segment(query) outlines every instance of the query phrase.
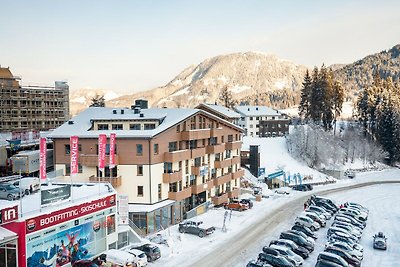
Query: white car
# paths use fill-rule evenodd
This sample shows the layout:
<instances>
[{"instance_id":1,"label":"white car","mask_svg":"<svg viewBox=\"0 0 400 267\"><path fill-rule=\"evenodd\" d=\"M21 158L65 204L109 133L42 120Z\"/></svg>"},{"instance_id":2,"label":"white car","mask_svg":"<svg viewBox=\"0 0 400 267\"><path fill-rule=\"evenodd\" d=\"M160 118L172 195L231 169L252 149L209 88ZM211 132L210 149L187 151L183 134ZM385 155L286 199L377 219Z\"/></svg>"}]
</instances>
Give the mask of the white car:
<instances>
[{"instance_id":1,"label":"white car","mask_svg":"<svg viewBox=\"0 0 400 267\"><path fill-rule=\"evenodd\" d=\"M295 223L295 224L299 225L303 225L308 227L309 228L313 231L319 230L320 229L320 225L312 220L312 219L306 216L300 216L296 218Z\"/></svg>"},{"instance_id":2,"label":"white car","mask_svg":"<svg viewBox=\"0 0 400 267\"><path fill-rule=\"evenodd\" d=\"M325 248L334 247L341 249L345 251L351 255L352 257L356 258L361 261L362 259L363 261L363 252L356 249L345 243L341 242L335 242L333 243L327 243L325 246Z\"/></svg>"},{"instance_id":3,"label":"white car","mask_svg":"<svg viewBox=\"0 0 400 267\"><path fill-rule=\"evenodd\" d=\"M275 245L271 245L270 248L272 248L276 250L281 254L288 258L291 262L295 264L296 267L302 265L304 261L300 256L295 253L290 249L284 246Z\"/></svg>"},{"instance_id":4,"label":"white car","mask_svg":"<svg viewBox=\"0 0 400 267\"><path fill-rule=\"evenodd\" d=\"M146 266L148 262L147 263L147 258L146 254L142 251L137 249L131 249L126 251L132 255L133 255L134 259L134 263L136 263L136 265L141 267Z\"/></svg>"},{"instance_id":5,"label":"white car","mask_svg":"<svg viewBox=\"0 0 400 267\"><path fill-rule=\"evenodd\" d=\"M13 185L22 190L25 194L25 195L29 195L29 194L37 191L40 187L40 182L39 178L35 177L24 177L20 179L13 182Z\"/></svg>"},{"instance_id":6,"label":"white car","mask_svg":"<svg viewBox=\"0 0 400 267\"><path fill-rule=\"evenodd\" d=\"M327 220L328 220L333 216L328 212L324 209L324 208L313 205L312 205L310 206L309 206L307 210L314 211L315 211L319 213L324 215L326 219Z\"/></svg>"}]
</instances>

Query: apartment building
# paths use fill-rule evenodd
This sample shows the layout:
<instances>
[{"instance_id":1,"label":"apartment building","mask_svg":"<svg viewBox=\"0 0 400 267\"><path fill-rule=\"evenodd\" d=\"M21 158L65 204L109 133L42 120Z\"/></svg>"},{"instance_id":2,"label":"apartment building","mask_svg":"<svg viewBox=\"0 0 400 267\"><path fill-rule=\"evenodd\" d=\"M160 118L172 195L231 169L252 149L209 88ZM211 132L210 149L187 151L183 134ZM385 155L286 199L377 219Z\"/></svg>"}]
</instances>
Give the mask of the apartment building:
<instances>
[{"instance_id":1,"label":"apartment building","mask_svg":"<svg viewBox=\"0 0 400 267\"><path fill-rule=\"evenodd\" d=\"M238 125L239 120L241 117L241 115L233 110L221 105L213 104L201 103L195 108L204 110L212 114L221 118L237 125Z\"/></svg>"},{"instance_id":2,"label":"apartment building","mask_svg":"<svg viewBox=\"0 0 400 267\"><path fill-rule=\"evenodd\" d=\"M0 132L24 132L32 130L47 130L56 128L69 119L69 87L67 83L56 81L54 87L38 86L21 86L19 77L13 75L9 68L4 68L0 66L0 115L2 119L0 121Z\"/></svg>"},{"instance_id":3,"label":"apartment building","mask_svg":"<svg viewBox=\"0 0 400 267\"><path fill-rule=\"evenodd\" d=\"M286 135L289 131L290 117L287 115L282 113L277 110L264 106L236 106L235 111L239 113L241 117L238 122L238 125L244 129L245 135L253 137L269 137L282 136Z\"/></svg>"},{"instance_id":4,"label":"apartment building","mask_svg":"<svg viewBox=\"0 0 400 267\"><path fill-rule=\"evenodd\" d=\"M129 217L146 235L182 221L187 212L200 207L197 213L202 212L204 203L221 204L240 194L240 179L245 172L240 167L240 154L242 129L235 125L203 110L195 109L147 109L145 105L137 105L130 108L110 108L92 107L87 109L49 134L54 143L54 154L56 170L63 170L66 179L70 180L70 136L75 135L79 136L79 174L72 176L73 181L108 181L115 187L119 194L129 196ZM116 167L110 169L107 165L103 174L98 168L98 136L101 132L109 137L111 133L116 133ZM109 145L105 151L109 152Z\"/></svg>"}]
</instances>

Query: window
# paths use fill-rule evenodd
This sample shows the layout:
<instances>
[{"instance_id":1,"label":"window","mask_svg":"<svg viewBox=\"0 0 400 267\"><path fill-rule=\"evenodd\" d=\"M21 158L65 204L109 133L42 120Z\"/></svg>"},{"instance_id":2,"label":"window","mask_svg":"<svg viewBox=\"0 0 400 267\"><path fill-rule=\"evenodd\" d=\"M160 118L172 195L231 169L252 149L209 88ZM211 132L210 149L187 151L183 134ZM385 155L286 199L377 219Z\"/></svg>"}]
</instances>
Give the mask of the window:
<instances>
[{"instance_id":1,"label":"window","mask_svg":"<svg viewBox=\"0 0 400 267\"><path fill-rule=\"evenodd\" d=\"M144 130L150 130L155 129L156 125L153 123L151 124L144 124Z\"/></svg>"},{"instance_id":2,"label":"window","mask_svg":"<svg viewBox=\"0 0 400 267\"><path fill-rule=\"evenodd\" d=\"M253 117L250 117L251 122L253 119Z\"/></svg>"},{"instance_id":3,"label":"window","mask_svg":"<svg viewBox=\"0 0 400 267\"><path fill-rule=\"evenodd\" d=\"M143 176L143 165L138 165L137 168L137 176Z\"/></svg>"},{"instance_id":4,"label":"window","mask_svg":"<svg viewBox=\"0 0 400 267\"><path fill-rule=\"evenodd\" d=\"M70 154L70 144L66 144L65 147L65 154L68 155ZM81 144L78 144L78 151L80 152L82 151L82 147Z\"/></svg>"},{"instance_id":5,"label":"window","mask_svg":"<svg viewBox=\"0 0 400 267\"><path fill-rule=\"evenodd\" d=\"M159 153L159 148L158 144L154 144L153 147L154 153L155 155Z\"/></svg>"},{"instance_id":6,"label":"window","mask_svg":"<svg viewBox=\"0 0 400 267\"><path fill-rule=\"evenodd\" d=\"M109 125L107 124L98 124L97 128L99 129L97 130L108 130L109 129Z\"/></svg>"},{"instance_id":7,"label":"window","mask_svg":"<svg viewBox=\"0 0 400 267\"><path fill-rule=\"evenodd\" d=\"M173 152L177 150L177 142L169 142L169 152Z\"/></svg>"},{"instance_id":8,"label":"window","mask_svg":"<svg viewBox=\"0 0 400 267\"><path fill-rule=\"evenodd\" d=\"M228 142L232 142L233 140L233 135L228 135Z\"/></svg>"},{"instance_id":9,"label":"window","mask_svg":"<svg viewBox=\"0 0 400 267\"><path fill-rule=\"evenodd\" d=\"M141 130L141 125L139 124L130 124L130 130Z\"/></svg>"},{"instance_id":10,"label":"window","mask_svg":"<svg viewBox=\"0 0 400 267\"><path fill-rule=\"evenodd\" d=\"M178 124L176 128L176 131L179 132L180 132L180 124Z\"/></svg>"},{"instance_id":11,"label":"window","mask_svg":"<svg viewBox=\"0 0 400 267\"><path fill-rule=\"evenodd\" d=\"M137 189L137 196L142 197L143 197L143 186L138 186Z\"/></svg>"},{"instance_id":12,"label":"window","mask_svg":"<svg viewBox=\"0 0 400 267\"><path fill-rule=\"evenodd\" d=\"M162 197L162 184L158 184L158 200L161 201Z\"/></svg>"},{"instance_id":13,"label":"window","mask_svg":"<svg viewBox=\"0 0 400 267\"><path fill-rule=\"evenodd\" d=\"M136 155L138 156L142 156L143 152L143 145L141 144L136 144Z\"/></svg>"},{"instance_id":14,"label":"window","mask_svg":"<svg viewBox=\"0 0 400 267\"><path fill-rule=\"evenodd\" d=\"M112 124L112 130L123 130L123 124Z\"/></svg>"}]
</instances>

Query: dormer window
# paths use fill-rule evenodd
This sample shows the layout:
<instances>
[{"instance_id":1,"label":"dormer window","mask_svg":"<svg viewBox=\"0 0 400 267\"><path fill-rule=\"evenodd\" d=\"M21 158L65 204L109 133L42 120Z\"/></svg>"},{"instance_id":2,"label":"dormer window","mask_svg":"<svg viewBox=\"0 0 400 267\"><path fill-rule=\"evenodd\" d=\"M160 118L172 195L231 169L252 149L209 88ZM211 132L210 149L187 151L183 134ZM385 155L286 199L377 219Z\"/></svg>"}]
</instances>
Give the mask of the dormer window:
<instances>
[{"instance_id":1,"label":"dormer window","mask_svg":"<svg viewBox=\"0 0 400 267\"><path fill-rule=\"evenodd\" d=\"M98 130L108 130L109 129L109 125L107 124L98 124L97 127Z\"/></svg>"},{"instance_id":2,"label":"dormer window","mask_svg":"<svg viewBox=\"0 0 400 267\"><path fill-rule=\"evenodd\" d=\"M112 130L123 130L123 124L112 124Z\"/></svg>"}]
</instances>

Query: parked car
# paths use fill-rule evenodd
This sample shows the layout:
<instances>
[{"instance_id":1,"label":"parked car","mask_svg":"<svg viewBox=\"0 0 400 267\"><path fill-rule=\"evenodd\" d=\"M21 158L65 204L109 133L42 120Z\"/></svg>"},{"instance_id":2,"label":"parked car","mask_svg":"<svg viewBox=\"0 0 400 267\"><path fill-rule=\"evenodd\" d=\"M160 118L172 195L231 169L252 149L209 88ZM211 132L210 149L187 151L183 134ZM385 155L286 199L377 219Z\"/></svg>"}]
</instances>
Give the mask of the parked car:
<instances>
[{"instance_id":1,"label":"parked car","mask_svg":"<svg viewBox=\"0 0 400 267\"><path fill-rule=\"evenodd\" d=\"M328 242L332 242L330 243L337 242L343 242L348 244L353 247L354 247L355 244L358 244L355 240L350 238L351 237L350 235L339 232L332 234L328 236Z\"/></svg>"},{"instance_id":2,"label":"parked car","mask_svg":"<svg viewBox=\"0 0 400 267\"><path fill-rule=\"evenodd\" d=\"M319 230L320 229L320 225L312 220L312 219L306 216L302 216L302 215L298 217L297 217L295 221L295 224L298 225L303 225L309 228L313 231Z\"/></svg>"},{"instance_id":3,"label":"parked car","mask_svg":"<svg viewBox=\"0 0 400 267\"><path fill-rule=\"evenodd\" d=\"M306 239L305 239L302 237L301 236L290 233L282 232L279 238L282 239L287 239L292 241L298 245L299 246L301 246L305 248L310 252L312 252L314 249L314 245Z\"/></svg>"},{"instance_id":4,"label":"parked car","mask_svg":"<svg viewBox=\"0 0 400 267\"><path fill-rule=\"evenodd\" d=\"M252 260L251 261L250 260L246 266L247 267L273 267L273 266L265 262L257 260L258 261Z\"/></svg>"},{"instance_id":5,"label":"parked car","mask_svg":"<svg viewBox=\"0 0 400 267\"><path fill-rule=\"evenodd\" d=\"M284 257L278 253L278 255L268 254L264 253L260 253L258 257L258 260L264 262L265 262L274 266L287 267L296 267L291 263Z\"/></svg>"},{"instance_id":6,"label":"parked car","mask_svg":"<svg viewBox=\"0 0 400 267\"><path fill-rule=\"evenodd\" d=\"M305 211L304 209L304 212L312 213L317 215L319 217L325 220L325 221L329 219L327 219L328 217L324 214L328 214L330 215L328 215L330 219L331 215L329 213L321 213L318 211L309 209L308 207Z\"/></svg>"},{"instance_id":7,"label":"parked car","mask_svg":"<svg viewBox=\"0 0 400 267\"><path fill-rule=\"evenodd\" d=\"M351 224L351 221L349 220L335 220L332 225L332 226L336 225L340 225L344 227L348 227L348 229L350 229L360 233L361 235L363 230L363 229L355 225Z\"/></svg>"},{"instance_id":8,"label":"parked car","mask_svg":"<svg viewBox=\"0 0 400 267\"><path fill-rule=\"evenodd\" d=\"M233 200L233 201L224 204L224 208L227 209L233 210L242 211L249 209L249 205L246 203L242 203L237 200Z\"/></svg>"},{"instance_id":9,"label":"parked car","mask_svg":"<svg viewBox=\"0 0 400 267\"><path fill-rule=\"evenodd\" d=\"M24 177L19 180L14 181L12 184L16 187L23 191L26 194L24 195L28 195L39 190L40 186L40 182L39 178L35 177Z\"/></svg>"},{"instance_id":10,"label":"parked car","mask_svg":"<svg viewBox=\"0 0 400 267\"><path fill-rule=\"evenodd\" d=\"M319 214L323 214L326 218L328 220L332 217L331 213L326 210L325 208L316 206L314 205L310 205L307 210L315 211L321 213Z\"/></svg>"},{"instance_id":11,"label":"parked car","mask_svg":"<svg viewBox=\"0 0 400 267\"><path fill-rule=\"evenodd\" d=\"M99 267L99 265L94 262L90 260L78 260L72 263L72 267Z\"/></svg>"},{"instance_id":12,"label":"parked car","mask_svg":"<svg viewBox=\"0 0 400 267\"><path fill-rule=\"evenodd\" d=\"M309 251L305 248L301 246L298 246L297 244L290 240L286 239L280 239L276 240L272 240L269 245L275 245L284 246L290 249L294 252L300 256L304 259L308 258L309 256Z\"/></svg>"},{"instance_id":13,"label":"parked car","mask_svg":"<svg viewBox=\"0 0 400 267\"><path fill-rule=\"evenodd\" d=\"M362 229L364 229L366 225L366 223L359 220L351 216L344 214L339 214L335 216L335 220L344 221L348 221L352 224ZM344 220L345 219L347 220Z\"/></svg>"},{"instance_id":14,"label":"parked car","mask_svg":"<svg viewBox=\"0 0 400 267\"><path fill-rule=\"evenodd\" d=\"M20 192L20 189L14 186L13 184L9 183L1 183L0 186L0 199L6 199L10 201L18 199L24 196L24 191Z\"/></svg>"},{"instance_id":15,"label":"parked car","mask_svg":"<svg viewBox=\"0 0 400 267\"><path fill-rule=\"evenodd\" d=\"M345 174L345 176L351 179L355 178L356 174L353 170L346 170L344 174Z\"/></svg>"},{"instance_id":16,"label":"parked car","mask_svg":"<svg viewBox=\"0 0 400 267\"><path fill-rule=\"evenodd\" d=\"M315 246L315 240L312 238L307 236L307 235L300 231L293 230L291 229L292 230L288 230L285 232L290 233L301 236L302 237L307 240Z\"/></svg>"},{"instance_id":17,"label":"parked car","mask_svg":"<svg viewBox=\"0 0 400 267\"><path fill-rule=\"evenodd\" d=\"M341 265L334 262L321 259L319 259L316 264L315 267L342 267Z\"/></svg>"},{"instance_id":18,"label":"parked car","mask_svg":"<svg viewBox=\"0 0 400 267\"><path fill-rule=\"evenodd\" d=\"M356 258L353 258L350 254L345 251L340 249L341 248L334 247L330 247L332 248L326 248L325 251L330 253L335 254L339 256L345 260L349 265L356 267L360 267L361 265L361 261Z\"/></svg>"},{"instance_id":19,"label":"parked car","mask_svg":"<svg viewBox=\"0 0 400 267\"><path fill-rule=\"evenodd\" d=\"M330 242L328 241L325 245L325 247L327 247L331 245L343 247L348 247L347 249L348 251L353 250L357 251L357 252L361 253L362 256L363 252L363 248L362 245L356 244L354 244L352 245L346 242L338 241Z\"/></svg>"},{"instance_id":20,"label":"parked car","mask_svg":"<svg viewBox=\"0 0 400 267\"><path fill-rule=\"evenodd\" d=\"M313 239L317 239L317 235L310 229L307 227L303 225L295 225L290 229L302 232L308 236L308 237L312 237Z\"/></svg>"},{"instance_id":21,"label":"parked car","mask_svg":"<svg viewBox=\"0 0 400 267\"><path fill-rule=\"evenodd\" d=\"M252 188L255 196L256 195L262 194L262 188L257 186L255 186L253 187Z\"/></svg>"},{"instance_id":22,"label":"parked car","mask_svg":"<svg viewBox=\"0 0 400 267\"><path fill-rule=\"evenodd\" d=\"M323 218L317 215L316 213L312 212L303 212L302 215L304 215L310 218L315 222L316 222L321 226L319 227L324 227L326 226L326 222L325 218Z\"/></svg>"},{"instance_id":23,"label":"parked car","mask_svg":"<svg viewBox=\"0 0 400 267\"><path fill-rule=\"evenodd\" d=\"M355 235L347 230L346 229L334 226L332 226L328 229L327 234L327 236L334 234L342 233L350 236L349 238L353 240L356 240L357 243L361 237L361 235Z\"/></svg>"},{"instance_id":24,"label":"parked car","mask_svg":"<svg viewBox=\"0 0 400 267\"><path fill-rule=\"evenodd\" d=\"M345 267L349 267L349 265L344 259L339 256L338 255L327 252L322 252L318 255L317 262L321 260L322 260L335 263L339 265L340 266Z\"/></svg>"},{"instance_id":25,"label":"parked car","mask_svg":"<svg viewBox=\"0 0 400 267\"><path fill-rule=\"evenodd\" d=\"M111 264L111 266L115 265L116 266L131 266L135 264L134 260L134 256L129 253L128 252L115 249L111 249L106 251L101 255L100 256L101 259L108 264Z\"/></svg>"},{"instance_id":26,"label":"parked car","mask_svg":"<svg viewBox=\"0 0 400 267\"><path fill-rule=\"evenodd\" d=\"M376 249L386 250L387 248L387 239L383 233L384 232L379 232L379 233L374 235L373 238L373 248Z\"/></svg>"},{"instance_id":27,"label":"parked car","mask_svg":"<svg viewBox=\"0 0 400 267\"><path fill-rule=\"evenodd\" d=\"M147 258L146 254L142 251L134 248L130 248L132 249L127 250L127 252L134 256L134 260L135 264L139 267L143 267L147 265Z\"/></svg>"},{"instance_id":28,"label":"parked car","mask_svg":"<svg viewBox=\"0 0 400 267\"><path fill-rule=\"evenodd\" d=\"M327 198L319 196L313 195L312 197L311 195L311 200L315 201L313 202L327 203L333 207L337 210L339 209L339 206L338 205L334 200Z\"/></svg>"},{"instance_id":29,"label":"parked car","mask_svg":"<svg viewBox=\"0 0 400 267\"><path fill-rule=\"evenodd\" d=\"M338 214L345 214L353 217L361 221L365 221L364 222L367 220L368 216L366 213L362 213L359 211L354 209L348 208L343 208L339 210Z\"/></svg>"},{"instance_id":30,"label":"parked car","mask_svg":"<svg viewBox=\"0 0 400 267\"><path fill-rule=\"evenodd\" d=\"M312 204L325 209L329 212L332 214L330 215L332 215L337 212L338 209L334 206L333 206L326 202L314 201L312 201Z\"/></svg>"},{"instance_id":31,"label":"parked car","mask_svg":"<svg viewBox=\"0 0 400 267\"><path fill-rule=\"evenodd\" d=\"M154 261L160 258L161 256L160 248L155 245L149 244L145 244L140 246L134 247L133 248L143 251L145 253L147 257L147 261L150 262Z\"/></svg>"},{"instance_id":32,"label":"parked car","mask_svg":"<svg viewBox=\"0 0 400 267\"><path fill-rule=\"evenodd\" d=\"M276 250L282 255L286 257L290 262L296 266L299 266L303 264L303 260L302 257L293 252L292 250L284 246L274 245L273 245L269 247L272 248Z\"/></svg>"},{"instance_id":33,"label":"parked car","mask_svg":"<svg viewBox=\"0 0 400 267\"><path fill-rule=\"evenodd\" d=\"M212 227L204 228L200 227L200 225L204 222L200 221L198 222L192 221L186 221L184 222L179 224L179 225L178 229L180 233L187 233L197 235L201 238L202 238L207 235L214 233L215 229L215 227L211 226Z\"/></svg>"},{"instance_id":34,"label":"parked car","mask_svg":"<svg viewBox=\"0 0 400 267\"><path fill-rule=\"evenodd\" d=\"M275 192L275 193L283 195L289 195L290 193L290 188L288 187L280 187L276 189Z\"/></svg>"},{"instance_id":35,"label":"parked car","mask_svg":"<svg viewBox=\"0 0 400 267\"><path fill-rule=\"evenodd\" d=\"M353 227L349 225L343 224L339 222L334 222L331 227L335 227L340 228L346 231L359 239L361 238L362 232Z\"/></svg>"},{"instance_id":36,"label":"parked car","mask_svg":"<svg viewBox=\"0 0 400 267\"><path fill-rule=\"evenodd\" d=\"M363 210L368 213L369 211L366 207L360 204L353 202L348 202L344 203L345 208L346 207L350 206L354 206L359 208Z\"/></svg>"},{"instance_id":37,"label":"parked car","mask_svg":"<svg viewBox=\"0 0 400 267\"><path fill-rule=\"evenodd\" d=\"M297 184L299 185L295 185L291 188L294 190L299 191L307 191L311 190L308 185L304 184Z\"/></svg>"},{"instance_id":38,"label":"parked car","mask_svg":"<svg viewBox=\"0 0 400 267\"><path fill-rule=\"evenodd\" d=\"M245 204L247 204L250 209L253 207L253 202L249 199L242 199L241 198L240 203Z\"/></svg>"},{"instance_id":39,"label":"parked car","mask_svg":"<svg viewBox=\"0 0 400 267\"><path fill-rule=\"evenodd\" d=\"M362 259L363 261L363 253L349 246L348 244L340 242L334 242L336 243L327 244L325 247L325 249L334 248L338 248L344 251L345 251L353 257L356 258L361 261Z\"/></svg>"}]
</instances>

